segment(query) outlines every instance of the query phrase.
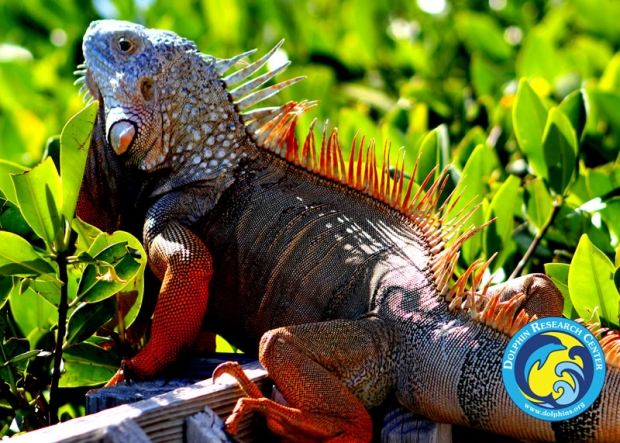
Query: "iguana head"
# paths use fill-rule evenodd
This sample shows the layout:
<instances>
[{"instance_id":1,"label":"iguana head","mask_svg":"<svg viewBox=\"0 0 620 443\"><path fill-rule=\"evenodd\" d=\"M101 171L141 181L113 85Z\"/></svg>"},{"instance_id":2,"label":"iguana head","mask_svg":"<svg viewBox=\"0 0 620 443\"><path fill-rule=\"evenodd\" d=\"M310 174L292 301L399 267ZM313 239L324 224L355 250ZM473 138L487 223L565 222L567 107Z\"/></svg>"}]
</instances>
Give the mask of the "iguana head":
<instances>
[{"instance_id":1,"label":"iguana head","mask_svg":"<svg viewBox=\"0 0 620 443\"><path fill-rule=\"evenodd\" d=\"M92 23L84 37L85 73L86 86L93 97L100 100L105 121L100 123L104 127L106 139L116 154L123 157L126 163L134 164L147 171L163 163L170 147L163 139L164 114L169 103L165 92L166 74L178 62L197 50L194 44L171 33L159 31L155 32L137 25L120 21L98 21Z\"/></svg>"},{"instance_id":2,"label":"iguana head","mask_svg":"<svg viewBox=\"0 0 620 443\"><path fill-rule=\"evenodd\" d=\"M223 74L241 59L256 51L251 51L229 59L218 59L200 53L194 43L171 32L151 29L124 21L104 20L92 22L84 37L83 50L86 62L76 74L83 75L77 82L83 82L90 95L101 102L99 130L105 133L105 140L123 163L148 171L170 168L182 172L185 179L202 179L215 176L245 155L243 145L253 142L244 124L262 117L261 125L279 115L280 108L263 109L242 115L242 111L302 78L295 79L254 92L257 88L287 66L281 66L230 91L230 86L244 81L264 64L280 45L258 61L224 78Z\"/></svg>"}]
</instances>

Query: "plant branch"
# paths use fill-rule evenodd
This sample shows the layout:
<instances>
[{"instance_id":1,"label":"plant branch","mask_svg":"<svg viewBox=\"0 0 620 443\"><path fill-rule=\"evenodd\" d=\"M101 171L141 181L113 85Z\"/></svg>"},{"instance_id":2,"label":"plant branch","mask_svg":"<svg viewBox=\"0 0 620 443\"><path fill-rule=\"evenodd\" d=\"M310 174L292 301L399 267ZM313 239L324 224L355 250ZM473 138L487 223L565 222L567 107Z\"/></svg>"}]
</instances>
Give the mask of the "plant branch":
<instances>
[{"instance_id":1,"label":"plant branch","mask_svg":"<svg viewBox=\"0 0 620 443\"><path fill-rule=\"evenodd\" d=\"M9 380L9 384L11 392L16 397L20 397L17 389L17 384L14 376L12 367L8 366L7 368ZM2 343L2 339L0 336L0 351L3 361L8 361L9 359L5 352L4 347Z\"/></svg>"},{"instance_id":2,"label":"plant branch","mask_svg":"<svg viewBox=\"0 0 620 443\"><path fill-rule=\"evenodd\" d=\"M121 308L121 294L119 291L116 295L116 304L117 308L116 309L118 320L119 335L119 339L123 349L125 348L126 342L126 334L125 321L124 317L125 313Z\"/></svg>"},{"instance_id":3,"label":"plant branch","mask_svg":"<svg viewBox=\"0 0 620 443\"><path fill-rule=\"evenodd\" d=\"M61 367L64 339L66 332L66 324L68 308L68 290L67 257L66 252L58 254L57 261L59 268L59 278L63 283L61 287L60 302L58 308L58 312L57 335L54 353L54 362L53 369L50 392L50 414L49 418L50 424L58 423L59 391L60 366Z\"/></svg>"},{"instance_id":4,"label":"plant branch","mask_svg":"<svg viewBox=\"0 0 620 443\"><path fill-rule=\"evenodd\" d=\"M20 430L23 431L24 411L27 411L28 403L20 393L17 388L17 384L14 373L14 368L9 364L6 368L8 373L9 383L8 385L0 379L0 398L6 399L15 413L15 419ZM0 336L0 350L4 361L8 361L8 357L2 344L3 339Z\"/></svg>"},{"instance_id":5,"label":"plant branch","mask_svg":"<svg viewBox=\"0 0 620 443\"><path fill-rule=\"evenodd\" d=\"M553 223L561 207L561 197L557 196L553 203L552 212L547 222L538 232L523 257L519 262L517 266L508 279L511 280L519 276L534 253L537 247L546 233L548 229Z\"/></svg>"}]
</instances>

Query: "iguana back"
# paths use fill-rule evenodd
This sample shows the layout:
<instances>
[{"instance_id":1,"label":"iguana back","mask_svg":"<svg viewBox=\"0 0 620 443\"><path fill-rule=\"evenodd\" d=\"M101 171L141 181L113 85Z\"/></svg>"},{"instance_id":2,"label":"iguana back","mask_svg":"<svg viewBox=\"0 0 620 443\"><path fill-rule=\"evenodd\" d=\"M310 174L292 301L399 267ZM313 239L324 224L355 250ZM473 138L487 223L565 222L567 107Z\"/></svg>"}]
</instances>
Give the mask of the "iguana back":
<instances>
[{"instance_id":1,"label":"iguana back","mask_svg":"<svg viewBox=\"0 0 620 443\"><path fill-rule=\"evenodd\" d=\"M430 269L426 242L418 228L405 217L381 203L361 196L342 185L317 177L265 152L242 166L234 185L226 190L212 212L196 226L214 258L214 274L211 284L207 323L243 349L255 349L261 336L268 330L284 325L310 323L340 318L355 319L378 309L386 287L396 285L413 290L431 292L435 290Z\"/></svg>"}]
</instances>

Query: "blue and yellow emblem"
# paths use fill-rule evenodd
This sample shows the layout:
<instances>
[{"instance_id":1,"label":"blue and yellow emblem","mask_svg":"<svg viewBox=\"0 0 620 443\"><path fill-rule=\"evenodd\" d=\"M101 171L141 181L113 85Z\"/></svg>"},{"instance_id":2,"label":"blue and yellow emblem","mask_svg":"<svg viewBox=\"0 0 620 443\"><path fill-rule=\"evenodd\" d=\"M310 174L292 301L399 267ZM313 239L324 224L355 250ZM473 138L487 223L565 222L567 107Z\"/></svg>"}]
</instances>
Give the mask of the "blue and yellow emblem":
<instances>
[{"instance_id":1,"label":"blue and yellow emblem","mask_svg":"<svg viewBox=\"0 0 620 443\"><path fill-rule=\"evenodd\" d=\"M543 420L554 421L564 420L576 416L583 412L596 400L603 386L606 368L602 350L597 340L589 330L576 322L562 318L550 317L533 321L522 328L512 338L505 351L502 363L502 373L507 392L520 409L532 416Z\"/></svg>"}]
</instances>

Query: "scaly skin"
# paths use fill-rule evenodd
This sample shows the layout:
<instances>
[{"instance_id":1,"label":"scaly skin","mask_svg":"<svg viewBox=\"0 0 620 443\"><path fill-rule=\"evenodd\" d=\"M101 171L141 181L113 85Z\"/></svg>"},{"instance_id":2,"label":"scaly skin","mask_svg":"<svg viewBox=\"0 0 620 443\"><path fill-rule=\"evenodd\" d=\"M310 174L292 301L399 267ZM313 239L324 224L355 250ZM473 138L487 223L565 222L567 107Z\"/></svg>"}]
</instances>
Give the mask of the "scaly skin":
<instances>
[{"instance_id":1,"label":"scaly skin","mask_svg":"<svg viewBox=\"0 0 620 443\"><path fill-rule=\"evenodd\" d=\"M488 264L476 263L454 283L452 274L460 246L475 230L447 242L466 222L436 206L445 183L443 172L424 194L404 189L401 169L390 179L385 158L383 170L377 168L373 149L362 144L346 168L335 133L324 135L321 156L314 157L312 133L300 149L294 135L295 121L312 103L290 103L274 110L240 114L267 93L250 94L258 84L231 90L230 85L246 80L258 62L226 78L222 74L235 63L200 55L194 44L171 33L116 21L93 22L84 38L85 80L90 95L101 100L77 215L107 231L120 228L142 234L151 269L162 282L149 344L125 364L128 371L141 378L157 375L194 344L202 328L220 334L248 353L256 353L289 404L284 407L262 397L237 366L229 364L217 369L214 378L227 371L238 378L250 398L242 399L227 424L231 433L247 411L262 410L272 431L291 441L369 442L373 431L366 409L380 404L392 393L407 407L434 420L471 426L501 434L536 440L619 441L618 367L610 364L602 398L580 417L554 425L527 416L510 401L501 381L501 357L512 333L535 316L562 315L562 295L544 275L533 275L477 292L464 288L470 273L480 274ZM276 92L297 79L270 88ZM120 372L111 382L122 380Z\"/></svg>"}]
</instances>

